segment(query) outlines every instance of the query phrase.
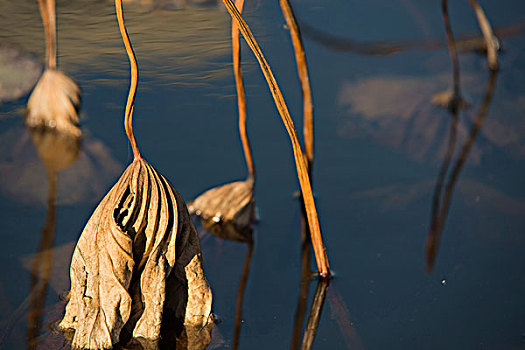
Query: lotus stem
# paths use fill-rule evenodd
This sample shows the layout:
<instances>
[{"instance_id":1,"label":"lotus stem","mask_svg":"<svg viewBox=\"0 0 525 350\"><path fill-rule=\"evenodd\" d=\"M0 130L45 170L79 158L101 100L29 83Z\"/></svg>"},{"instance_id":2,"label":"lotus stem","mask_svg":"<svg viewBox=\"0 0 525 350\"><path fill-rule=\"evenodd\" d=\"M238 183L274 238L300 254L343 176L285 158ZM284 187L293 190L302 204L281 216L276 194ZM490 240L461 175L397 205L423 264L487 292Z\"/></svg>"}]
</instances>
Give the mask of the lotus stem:
<instances>
[{"instance_id":1,"label":"lotus stem","mask_svg":"<svg viewBox=\"0 0 525 350\"><path fill-rule=\"evenodd\" d=\"M125 113L124 124L127 136L130 142L133 152L135 160L142 158L134 136L132 121L134 101L136 93L138 81L138 68L135 54L134 52L125 26L123 13L122 0L115 0L115 7L120 31L130 63L131 71L131 78Z\"/></svg>"},{"instance_id":2,"label":"lotus stem","mask_svg":"<svg viewBox=\"0 0 525 350\"><path fill-rule=\"evenodd\" d=\"M448 0L442 0L442 15L445 27L448 48L450 56L452 61L453 69L453 97L450 106L451 110L454 111L458 109L461 102L460 83L460 71L457 50L451 26L448 11Z\"/></svg>"},{"instance_id":3,"label":"lotus stem","mask_svg":"<svg viewBox=\"0 0 525 350\"><path fill-rule=\"evenodd\" d=\"M467 0L473 8L478 20L479 25L485 40L487 48L487 57L489 68L492 70L498 70L498 64L496 40L492 28L482 8L476 0Z\"/></svg>"},{"instance_id":4,"label":"lotus stem","mask_svg":"<svg viewBox=\"0 0 525 350\"><path fill-rule=\"evenodd\" d=\"M303 133L305 152L308 162L308 166L310 174L314 155L314 138L313 115L313 109L312 96L305 53L300 31L289 0L280 0L280 6L290 32L291 37L294 50L297 69L302 91L303 103Z\"/></svg>"},{"instance_id":5,"label":"lotus stem","mask_svg":"<svg viewBox=\"0 0 525 350\"><path fill-rule=\"evenodd\" d=\"M246 111L246 101L241 65L241 56L239 34L239 29L237 23L232 18L232 45L233 67L237 93L238 115L238 125L242 144L246 163L249 173L249 178L255 181L255 169L250 145L246 129L246 122L247 118ZM240 13L242 13L244 2L244 0L236 0L235 5Z\"/></svg>"},{"instance_id":6,"label":"lotus stem","mask_svg":"<svg viewBox=\"0 0 525 350\"><path fill-rule=\"evenodd\" d=\"M56 21L55 0L38 0L41 15L44 26L45 37L46 43L46 68L51 69L55 69L57 64L56 53Z\"/></svg>"},{"instance_id":7,"label":"lotus stem","mask_svg":"<svg viewBox=\"0 0 525 350\"><path fill-rule=\"evenodd\" d=\"M307 168L307 164L298 139L296 131L283 97L271 70L265 58L248 26L231 0L223 0L224 3L230 14L236 21L246 41L256 57L270 89L272 96L291 141L298 176L307 214L315 257L320 276L324 278L329 277L331 273L329 267L326 251L322 238L316 209Z\"/></svg>"}]
</instances>

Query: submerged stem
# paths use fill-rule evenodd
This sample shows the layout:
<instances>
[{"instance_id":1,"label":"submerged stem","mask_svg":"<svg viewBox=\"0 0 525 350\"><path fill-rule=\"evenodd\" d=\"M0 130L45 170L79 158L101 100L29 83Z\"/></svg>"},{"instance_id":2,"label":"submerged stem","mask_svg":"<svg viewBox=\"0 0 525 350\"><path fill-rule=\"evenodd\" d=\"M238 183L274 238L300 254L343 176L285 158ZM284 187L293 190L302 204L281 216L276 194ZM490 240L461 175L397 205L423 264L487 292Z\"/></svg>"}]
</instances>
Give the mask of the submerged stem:
<instances>
[{"instance_id":1,"label":"submerged stem","mask_svg":"<svg viewBox=\"0 0 525 350\"><path fill-rule=\"evenodd\" d=\"M316 209L305 159L298 140L296 131L283 97L269 66L264 57L253 35L231 0L223 0L230 14L237 22L244 37L257 59L264 75L266 79L277 108L287 131L291 141L300 185L304 201L313 244L314 252L319 272L322 277L327 277L331 274L329 267L326 251L322 238Z\"/></svg>"},{"instance_id":2,"label":"submerged stem","mask_svg":"<svg viewBox=\"0 0 525 350\"><path fill-rule=\"evenodd\" d=\"M313 116L313 109L312 96L306 59L304 48L299 27L296 20L289 0L280 0L280 5L290 33L294 50L297 68L302 91L303 103L303 132L305 152L308 162L308 166L310 173L314 155L314 139Z\"/></svg>"},{"instance_id":3,"label":"submerged stem","mask_svg":"<svg viewBox=\"0 0 525 350\"><path fill-rule=\"evenodd\" d=\"M136 58L124 22L122 0L115 0L115 7L120 31L130 63L131 73L131 78L125 113L124 124L127 136L131 144L135 160L141 158L139 149L134 136L132 122L134 101L136 93L138 81L138 68Z\"/></svg>"},{"instance_id":4,"label":"submerged stem","mask_svg":"<svg viewBox=\"0 0 525 350\"><path fill-rule=\"evenodd\" d=\"M246 163L249 173L249 178L255 181L255 169L250 145L246 129L246 122L247 118L246 113L246 101L241 65L241 55L239 39L239 29L237 23L232 18L232 33L231 31L232 41L233 69L235 78L237 94L238 114L239 116L238 125ZM235 5L240 13L242 13L244 2L244 0L236 0Z\"/></svg>"}]
</instances>

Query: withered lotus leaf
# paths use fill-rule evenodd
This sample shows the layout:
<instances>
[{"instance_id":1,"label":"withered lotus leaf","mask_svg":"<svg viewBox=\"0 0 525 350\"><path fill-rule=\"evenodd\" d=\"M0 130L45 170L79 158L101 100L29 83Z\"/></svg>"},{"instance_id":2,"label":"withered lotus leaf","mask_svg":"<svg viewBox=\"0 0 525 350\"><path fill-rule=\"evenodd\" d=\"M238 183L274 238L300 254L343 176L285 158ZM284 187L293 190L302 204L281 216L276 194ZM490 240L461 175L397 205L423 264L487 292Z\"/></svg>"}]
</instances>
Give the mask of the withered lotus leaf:
<instances>
[{"instance_id":1,"label":"withered lotus leaf","mask_svg":"<svg viewBox=\"0 0 525 350\"><path fill-rule=\"evenodd\" d=\"M72 341L73 348L105 349L110 348L119 341L119 336L124 326L132 336L155 340L159 338L162 318L165 307L171 306L175 314L184 324L205 325L209 322L211 311L211 291L204 277L199 240L183 199L168 181L143 159L139 157L135 159L98 206L83 231L73 254L70 273L71 289L64 319L60 322L59 327L64 330L71 329L75 332ZM165 297L175 293L180 297L165 306Z\"/></svg>"},{"instance_id":2,"label":"withered lotus leaf","mask_svg":"<svg viewBox=\"0 0 525 350\"><path fill-rule=\"evenodd\" d=\"M188 207L191 214L195 214L205 220L212 220L217 223L226 222L231 222L240 227L246 227L255 219L254 208L253 181L247 180L245 181L239 181L212 188L203 193L190 203Z\"/></svg>"},{"instance_id":3,"label":"withered lotus leaf","mask_svg":"<svg viewBox=\"0 0 525 350\"><path fill-rule=\"evenodd\" d=\"M63 73L55 69L46 69L34 89L28 101L26 117L26 124L31 127L44 127L62 132L66 132L79 137L82 133L78 127L79 120L77 112L80 102L80 89L74 81Z\"/></svg>"}]
</instances>

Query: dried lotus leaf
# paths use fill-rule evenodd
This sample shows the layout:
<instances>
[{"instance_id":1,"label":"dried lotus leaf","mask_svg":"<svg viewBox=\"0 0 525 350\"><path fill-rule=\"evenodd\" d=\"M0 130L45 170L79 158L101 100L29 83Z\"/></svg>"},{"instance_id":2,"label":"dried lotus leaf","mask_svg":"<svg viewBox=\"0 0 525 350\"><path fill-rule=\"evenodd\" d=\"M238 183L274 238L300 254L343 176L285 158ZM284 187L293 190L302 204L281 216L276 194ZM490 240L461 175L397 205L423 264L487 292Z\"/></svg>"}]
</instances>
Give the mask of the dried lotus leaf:
<instances>
[{"instance_id":1,"label":"dried lotus leaf","mask_svg":"<svg viewBox=\"0 0 525 350\"><path fill-rule=\"evenodd\" d=\"M159 338L166 297L172 295L167 287L169 279L176 279L169 286L183 285L186 289L188 313L191 300L196 298L207 304L196 307L201 318L208 320L211 313L211 293L203 273L198 238L183 200L170 183L142 158L136 158L98 206L84 229L73 254L70 274L72 286L65 316L58 326L63 330L70 329L75 331L72 342L73 348L105 349L110 348L119 341L121 331L124 327L132 336L155 340ZM199 321L183 314L184 322ZM185 261L192 262L191 272L183 270L191 264L184 265ZM197 298L192 293L200 293Z\"/></svg>"},{"instance_id":2,"label":"dried lotus leaf","mask_svg":"<svg viewBox=\"0 0 525 350\"><path fill-rule=\"evenodd\" d=\"M80 89L74 81L63 73L55 69L46 69L34 89L28 101L26 117L26 124L31 127L44 127L77 136L81 136L81 132L78 126L79 121L78 114L78 109L80 105Z\"/></svg>"},{"instance_id":3,"label":"dried lotus leaf","mask_svg":"<svg viewBox=\"0 0 525 350\"><path fill-rule=\"evenodd\" d=\"M253 180L248 180L230 183L210 189L199 196L188 205L190 213L198 216L205 221L212 221L216 223L232 223L238 227L247 227L255 218L254 207L253 184Z\"/></svg>"}]
</instances>

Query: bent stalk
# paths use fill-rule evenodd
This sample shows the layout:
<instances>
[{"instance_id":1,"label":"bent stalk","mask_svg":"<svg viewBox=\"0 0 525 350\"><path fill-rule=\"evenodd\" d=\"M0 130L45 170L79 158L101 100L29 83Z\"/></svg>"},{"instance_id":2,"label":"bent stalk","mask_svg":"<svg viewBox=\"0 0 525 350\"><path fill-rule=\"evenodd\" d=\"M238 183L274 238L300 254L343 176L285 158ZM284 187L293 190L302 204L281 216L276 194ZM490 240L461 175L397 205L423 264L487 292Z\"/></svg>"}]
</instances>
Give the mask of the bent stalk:
<instances>
[{"instance_id":1,"label":"bent stalk","mask_svg":"<svg viewBox=\"0 0 525 350\"><path fill-rule=\"evenodd\" d=\"M136 159L142 159L140 152L134 136L132 122L133 108L138 82L138 68L136 58L124 22L122 0L115 0L115 5L119 28L131 66L131 78L130 87L128 95L125 113L124 124L127 136L131 144L135 160Z\"/></svg>"},{"instance_id":2,"label":"bent stalk","mask_svg":"<svg viewBox=\"0 0 525 350\"><path fill-rule=\"evenodd\" d=\"M251 149L246 130L246 122L247 118L246 113L246 101L241 65L241 56L239 34L239 29L237 23L232 18L232 45L233 67L237 93L238 113L239 117L238 124L245 159L249 173L249 179L255 180L255 169ZM240 13L242 13L244 2L244 0L236 0L235 5Z\"/></svg>"},{"instance_id":3,"label":"bent stalk","mask_svg":"<svg viewBox=\"0 0 525 350\"><path fill-rule=\"evenodd\" d=\"M280 0L280 5L289 30L293 45L298 73L302 91L303 103L303 132L305 152L308 162L308 167L310 174L314 155L314 140L313 117L313 109L312 96L306 59L304 48L299 27L296 20L289 0Z\"/></svg>"},{"instance_id":4,"label":"bent stalk","mask_svg":"<svg viewBox=\"0 0 525 350\"><path fill-rule=\"evenodd\" d=\"M317 214L306 163L305 158L298 140L296 131L283 97L271 70L262 53L254 37L246 23L231 0L223 0L230 14L236 21L244 37L257 59L264 75L266 79L277 108L291 141L300 185L303 197L312 239L313 247L319 273L322 277L328 277L331 273L329 267L326 251L322 238Z\"/></svg>"}]
</instances>

